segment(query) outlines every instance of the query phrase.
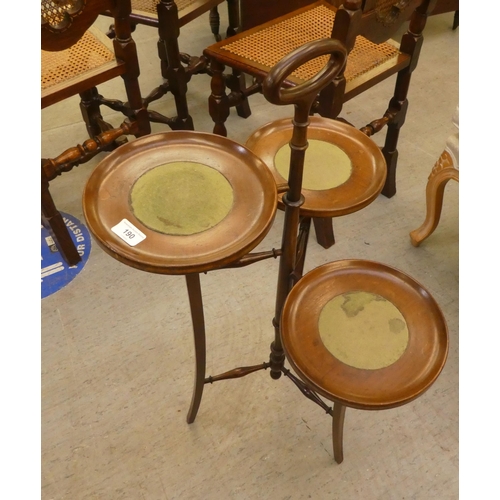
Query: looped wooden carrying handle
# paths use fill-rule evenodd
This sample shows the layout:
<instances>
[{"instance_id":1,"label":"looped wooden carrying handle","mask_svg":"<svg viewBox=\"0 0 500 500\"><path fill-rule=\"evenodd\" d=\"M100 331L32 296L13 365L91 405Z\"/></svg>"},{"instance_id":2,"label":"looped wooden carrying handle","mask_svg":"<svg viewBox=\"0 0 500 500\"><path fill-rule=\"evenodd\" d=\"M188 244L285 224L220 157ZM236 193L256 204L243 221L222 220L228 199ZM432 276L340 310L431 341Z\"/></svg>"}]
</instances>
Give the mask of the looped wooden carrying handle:
<instances>
[{"instance_id":1,"label":"looped wooden carrying handle","mask_svg":"<svg viewBox=\"0 0 500 500\"><path fill-rule=\"evenodd\" d=\"M288 175L288 184L282 198L285 209L282 242L282 253L280 257L275 313L273 323L275 327L275 340L271 346L272 352L270 360L271 376L276 379L281 375L282 369L278 368L278 355L281 351L280 320L286 298L300 275L301 264L304 248L300 248L298 239L300 218L300 208L304 201L304 197L301 193L305 154L307 147L307 130L309 123L309 114L311 107L319 92L336 77L345 65L346 57L346 49L339 41L330 38L314 41L303 45L286 56L271 69L263 83L263 94L269 102L279 105L294 104L293 130L290 144L290 167ZM308 61L327 54L331 55L326 65L311 79L294 87L282 88L283 82L295 70ZM284 186L278 186L281 192Z\"/></svg>"},{"instance_id":2,"label":"looped wooden carrying handle","mask_svg":"<svg viewBox=\"0 0 500 500\"><path fill-rule=\"evenodd\" d=\"M340 41L330 38L309 42L294 50L286 56L271 69L263 83L263 94L270 103L281 105L295 104L295 110L293 124L293 133L290 145L291 149L290 168L288 183L284 184L278 184L277 188L280 193L287 191L288 200L298 201L300 194L304 161L304 154L307 147L307 129L309 122L308 116L313 103L320 91L330 83L343 69L347 58L347 50ZM296 86L289 88L282 88L283 83L290 74L305 63L313 59L327 54L331 54L327 64L312 78Z\"/></svg>"},{"instance_id":3,"label":"looped wooden carrying handle","mask_svg":"<svg viewBox=\"0 0 500 500\"><path fill-rule=\"evenodd\" d=\"M267 100L273 104L282 105L294 104L301 108L305 106L309 109L320 91L337 76L344 66L347 58L347 50L340 41L330 38L309 42L296 49L287 55L270 70L263 83L263 93ZM290 88L282 88L282 84L291 73L310 60L327 54L331 55L327 63L320 72L307 81Z\"/></svg>"}]
</instances>

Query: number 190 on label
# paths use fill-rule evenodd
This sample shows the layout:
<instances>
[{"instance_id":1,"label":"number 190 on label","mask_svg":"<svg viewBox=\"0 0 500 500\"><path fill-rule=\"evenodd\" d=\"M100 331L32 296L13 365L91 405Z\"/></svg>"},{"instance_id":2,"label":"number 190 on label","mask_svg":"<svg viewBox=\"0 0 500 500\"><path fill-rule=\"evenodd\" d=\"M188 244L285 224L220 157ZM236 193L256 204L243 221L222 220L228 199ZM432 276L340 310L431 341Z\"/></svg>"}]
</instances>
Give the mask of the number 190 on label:
<instances>
[{"instance_id":1,"label":"number 190 on label","mask_svg":"<svg viewBox=\"0 0 500 500\"><path fill-rule=\"evenodd\" d=\"M124 241L131 246L135 246L146 238L146 235L143 233L131 223L127 219L123 219L120 223L110 229Z\"/></svg>"}]
</instances>

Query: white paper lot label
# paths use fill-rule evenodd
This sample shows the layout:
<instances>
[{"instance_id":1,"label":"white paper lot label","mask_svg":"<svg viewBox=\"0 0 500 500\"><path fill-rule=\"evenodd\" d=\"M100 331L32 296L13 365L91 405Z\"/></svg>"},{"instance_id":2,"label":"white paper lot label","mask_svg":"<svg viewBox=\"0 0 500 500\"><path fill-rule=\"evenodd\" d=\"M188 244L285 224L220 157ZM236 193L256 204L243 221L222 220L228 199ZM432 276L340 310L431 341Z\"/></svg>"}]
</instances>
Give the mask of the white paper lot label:
<instances>
[{"instance_id":1,"label":"white paper lot label","mask_svg":"<svg viewBox=\"0 0 500 500\"><path fill-rule=\"evenodd\" d=\"M131 246L135 246L147 237L137 228L127 220L123 219L120 223L110 229L124 241Z\"/></svg>"}]
</instances>

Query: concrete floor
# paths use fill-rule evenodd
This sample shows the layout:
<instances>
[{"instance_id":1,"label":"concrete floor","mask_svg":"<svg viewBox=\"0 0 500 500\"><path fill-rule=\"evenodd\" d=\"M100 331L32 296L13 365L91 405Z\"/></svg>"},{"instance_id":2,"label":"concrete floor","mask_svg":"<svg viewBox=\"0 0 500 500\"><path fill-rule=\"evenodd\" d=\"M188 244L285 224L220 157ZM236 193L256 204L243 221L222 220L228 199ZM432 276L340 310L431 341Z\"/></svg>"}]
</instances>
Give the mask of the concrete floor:
<instances>
[{"instance_id":1,"label":"concrete floor","mask_svg":"<svg viewBox=\"0 0 500 500\"><path fill-rule=\"evenodd\" d=\"M410 244L409 232L421 224L425 214L425 187L427 178L453 127L451 119L458 102L458 30L451 31L452 13L429 18L419 65L413 77L409 95L409 112L399 141L398 194L390 200L381 196L361 212L335 220L336 245L325 251L311 236L305 271L327 262L344 258L361 258L379 261L401 269L422 283L440 304L449 326L450 346L448 362L435 384L421 398L400 408L375 413L347 409L344 436L344 462L339 466L333 460L330 419L321 409L302 396L288 380L272 381L266 371L207 386L195 424L187 425L185 419L191 396L193 371L193 345L185 281L182 277L153 275L134 270L108 257L95 243L86 266L70 284L41 302L42 348L42 496L43 500L270 499L458 499L458 183L450 182L446 189L442 217L436 232L417 249ZM217 271L201 276L207 326L207 374L215 374L240 365L256 364L267 360L273 335L272 324L278 263L273 259L242 269ZM76 97L42 111L42 156L49 157L86 139ZM57 208L84 221L80 197L87 178L103 156L97 158L50 183ZM278 117L291 115L291 109L271 106L259 95L251 98L252 116L245 120L232 113L227 123L230 138L243 143L256 128ZM345 105L344 116L358 127L383 114L395 83L391 79ZM135 34L141 66L140 86L144 94L160 83L155 29L139 26ZM210 133L213 124L207 112L210 78L201 74L190 81L188 98L196 129ZM180 50L196 55L213 42L206 16L182 28ZM279 246L283 216L279 211L275 224L259 249ZM119 80L99 88L104 95L124 96ZM173 100L169 96L152 107L165 114L174 114ZM104 116L117 125L121 117L112 111ZM155 132L167 130L163 125L152 125ZM98 20L104 30L110 20ZM374 140L381 145L382 134Z\"/></svg>"}]
</instances>

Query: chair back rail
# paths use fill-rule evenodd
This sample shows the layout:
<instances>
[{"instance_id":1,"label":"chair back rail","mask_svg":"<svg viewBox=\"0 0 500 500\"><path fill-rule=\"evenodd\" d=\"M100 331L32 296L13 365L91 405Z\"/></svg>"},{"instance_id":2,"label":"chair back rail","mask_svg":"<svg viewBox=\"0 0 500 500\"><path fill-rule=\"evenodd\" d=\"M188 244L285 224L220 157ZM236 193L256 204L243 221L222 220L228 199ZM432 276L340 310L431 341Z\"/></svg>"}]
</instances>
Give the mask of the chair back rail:
<instances>
[{"instance_id":1,"label":"chair back rail","mask_svg":"<svg viewBox=\"0 0 500 500\"><path fill-rule=\"evenodd\" d=\"M130 2L125 1L103 0L41 0L41 49L47 51L57 51L64 50L76 44L95 21L99 15L107 11L111 11L115 17L126 20L130 12ZM121 23L126 30L125 24L127 24L130 32L130 23Z\"/></svg>"},{"instance_id":2,"label":"chair back rail","mask_svg":"<svg viewBox=\"0 0 500 500\"><path fill-rule=\"evenodd\" d=\"M391 38L397 31L403 23L409 21L417 8L423 13L432 12L437 0L363 0L361 23L358 33L374 43L381 43ZM348 8L349 4L361 3L361 0L357 1L352 1L346 0L343 7Z\"/></svg>"}]
</instances>

